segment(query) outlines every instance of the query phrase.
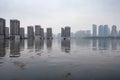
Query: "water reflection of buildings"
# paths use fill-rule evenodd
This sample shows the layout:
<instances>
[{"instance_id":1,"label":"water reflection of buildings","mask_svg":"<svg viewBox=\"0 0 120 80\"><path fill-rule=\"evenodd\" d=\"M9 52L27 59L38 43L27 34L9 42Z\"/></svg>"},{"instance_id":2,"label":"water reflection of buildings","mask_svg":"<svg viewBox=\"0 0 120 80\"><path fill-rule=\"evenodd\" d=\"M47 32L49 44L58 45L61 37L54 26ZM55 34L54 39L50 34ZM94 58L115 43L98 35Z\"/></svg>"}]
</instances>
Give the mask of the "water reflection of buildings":
<instances>
[{"instance_id":1,"label":"water reflection of buildings","mask_svg":"<svg viewBox=\"0 0 120 80\"><path fill-rule=\"evenodd\" d=\"M116 39L112 39L111 42L111 49L113 50L117 50L118 44L119 41Z\"/></svg>"},{"instance_id":2,"label":"water reflection of buildings","mask_svg":"<svg viewBox=\"0 0 120 80\"><path fill-rule=\"evenodd\" d=\"M91 40L87 39L75 39L75 41L76 45L82 47L86 47L90 46L91 42Z\"/></svg>"},{"instance_id":3,"label":"water reflection of buildings","mask_svg":"<svg viewBox=\"0 0 120 80\"><path fill-rule=\"evenodd\" d=\"M71 41L69 40L61 40L61 48L63 52L70 53L71 45Z\"/></svg>"},{"instance_id":4,"label":"water reflection of buildings","mask_svg":"<svg viewBox=\"0 0 120 80\"><path fill-rule=\"evenodd\" d=\"M21 39L20 42L20 51L23 51L25 47L24 43L25 45L25 40Z\"/></svg>"},{"instance_id":5,"label":"water reflection of buildings","mask_svg":"<svg viewBox=\"0 0 120 80\"><path fill-rule=\"evenodd\" d=\"M110 40L108 39L99 39L98 42L98 46L99 50L108 50L110 46Z\"/></svg>"},{"instance_id":6,"label":"water reflection of buildings","mask_svg":"<svg viewBox=\"0 0 120 80\"><path fill-rule=\"evenodd\" d=\"M52 41L54 40L46 40L46 45L48 50L52 50Z\"/></svg>"},{"instance_id":7,"label":"water reflection of buildings","mask_svg":"<svg viewBox=\"0 0 120 80\"><path fill-rule=\"evenodd\" d=\"M39 40L35 40L35 51L39 51L44 48L44 40L37 39Z\"/></svg>"},{"instance_id":8,"label":"water reflection of buildings","mask_svg":"<svg viewBox=\"0 0 120 80\"><path fill-rule=\"evenodd\" d=\"M33 49L34 47L34 39L28 39L27 41L27 45L28 49Z\"/></svg>"},{"instance_id":9,"label":"water reflection of buildings","mask_svg":"<svg viewBox=\"0 0 120 80\"><path fill-rule=\"evenodd\" d=\"M94 50L98 49L97 48L97 39L93 39L92 42L93 51Z\"/></svg>"},{"instance_id":10,"label":"water reflection of buildings","mask_svg":"<svg viewBox=\"0 0 120 80\"><path fill-rule=\"evenodd\" d=\"M98 50L96 49L103 50L109 50L109 49L113 50L117 50L118 49L120 45L119 46L120 42L119 39L92 39L92 44L93 50Z\"/></svg>"},{"instance_id":11,"label":"water reflection of buildings","mask_svg":"<svg viewBox=\"0 0 120 80\"><path fill-rule=\"evenodd\" d=\"M19 57L20 55L20 41L16 41L12 40L10 42L10 57Z\"/></svg>"},{"instance_id":12,"label":"water reflection of buildings","mask_svg":"<svg viewBox=\"0 0 120 80\"><path fill-rule=\"evenodd\" d=\"M6 53L5 45L5 41L4 40L0 40L0 57L4 57Z\"/></svg>"},{"instance_id":13,"label":"water reflection of buildings","mask_svg":"<svg viewBox=\"0 0 120 80\"><path fill-rule=\"evenodd\" d=\"M9 42L10 42L7 38L5 41L5 48L9 49Z\"/></svg>"}]
</instances>

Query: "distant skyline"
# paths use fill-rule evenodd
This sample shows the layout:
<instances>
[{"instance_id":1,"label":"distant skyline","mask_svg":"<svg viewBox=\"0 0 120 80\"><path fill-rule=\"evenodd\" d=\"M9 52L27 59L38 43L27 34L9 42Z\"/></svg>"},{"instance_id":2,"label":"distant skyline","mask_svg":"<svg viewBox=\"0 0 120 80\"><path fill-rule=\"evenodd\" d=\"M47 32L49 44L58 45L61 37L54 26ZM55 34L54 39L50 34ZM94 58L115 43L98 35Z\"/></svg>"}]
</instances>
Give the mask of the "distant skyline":
<instances>
[{"instance_id":1,"label":"distant skyline","mask_svg":"<svg viewBox=\"0 0 120 80\"><path fill-rule=\"evenodd\" d=\"M82 30L88 29L92 30L92 24L100 25L101 24L108 24L111 29L111 26L115 24L118 28L119 30L120 28L120 4L119 6L120 0L0 0L0 17L6 19L7 25L9 28L10 19L16 19L20 20L21 26L22 28L23 26L26 30L27 32L27 26L31 26L40 25L45 29L45 33L47 27L52 27L53 29L53 33L60 33L61 31L61 27L70 26L73 33L81 29Z\"/></svg>"}]
</instances>

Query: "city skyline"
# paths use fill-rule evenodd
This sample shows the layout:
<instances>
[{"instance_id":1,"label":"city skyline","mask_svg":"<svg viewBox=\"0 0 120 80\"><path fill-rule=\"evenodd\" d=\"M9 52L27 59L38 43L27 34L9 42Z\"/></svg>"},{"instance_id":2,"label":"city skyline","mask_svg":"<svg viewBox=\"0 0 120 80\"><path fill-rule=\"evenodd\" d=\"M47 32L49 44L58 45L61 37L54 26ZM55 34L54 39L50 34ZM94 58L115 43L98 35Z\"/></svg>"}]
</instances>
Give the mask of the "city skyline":
<instances>
[{"instance_id":1,"label":"city skyline","mask_svg":"<svg viewBox=\"0 0 120 80\"><path fill-rule=\"evenodd\" d=\"M94 35L94 37L99 35L108 36L108 35L113 28L113 26L115 26L114 30L115 28L117 32L118 31L119 33L120 29L118 28L119 27L113 24L114 25L110 26L107 24L100 24L99 27L98 24L92 24L91 27L91 29L79 29L75 32L71 31L71 33L77 33L79 31L84 31L82 32L87 31L91 31L87 33L90 33L93 37ZM10 25L8 26L10 26L10 27L9 27L6 26L6 24L7 20L4 18L0 18L0 19L5 21L4 25L5 27L10 28L10 35L11 34L11 30L14 30L11 28L11 22L12 20L14 22L15 21L16 26L18 26L24 29L24 33L27 34L27 29L29 28L25 29L25 27L21 27L21 21L17 19L10 19ZM34 24L36 25L32 25L32 27L33 27L36 29L32 31L34 32L36 32L37 30L37 34L35 33L35 35L41 34L42 35L44 34L42 33L46 33L47 31L47 28L55 29L51 27L43 28L40 27L43 27L39 24ZM62 33L60 31L60 29L58 33L54 33L52 30L53 34L57 35L56 34ZM104 28L105 32L106 33L102 32ZM16 24L16 21L20 23L18 24ZM44 30L45 28L46 30L46 32L44 32ZM38 31L39 31L39 27L40 29L40 33ZM31 26L31 25L30 25L28 26L26 27L28 27ZM3 28L0 30L3 31L5 30L2 30ZM2 22L1 25L3 25ZM70 26L69 26L70 28L72 27ZM19 33L20 32L16 31L17 32ZM65 27L67 27L66 25ZM60 28L62 28L61 26ZM97 28L98 26L99 28ZM99 31L101 32L98 32Z\"/></svg>"},{"instance_id":2,"label":"city skyline","mask_svg":"<svg viewBox=\"0 0 120 80\"><path fill-rule=\"evenodd\" d=\"M25 32L27 32L27 26L32 25L32 26L41 24L40 25L44 28L51 27L53 28L53 33L57 33L60 32L60 28L66 26L70 26L72 30L72 32L76 32L78 29L81 30L87 29L91 30L91 25L94 24L99 24L97 25L103 24L107 24L110 26L114 25L114 24L120 29L119 25L120 18L119 13L120 15L120 9L119 0L75 0L43 0L25 0L24 2L20 0L11 0L13 1L7 0L1 0L1 4L0 8L1 12L1 17L5 18L7 20L6 22L6 26L9 27L9 20L12 19L17 19L21 21L21 27L23 27L25 28Z\"/></svg>"}]
</instances>

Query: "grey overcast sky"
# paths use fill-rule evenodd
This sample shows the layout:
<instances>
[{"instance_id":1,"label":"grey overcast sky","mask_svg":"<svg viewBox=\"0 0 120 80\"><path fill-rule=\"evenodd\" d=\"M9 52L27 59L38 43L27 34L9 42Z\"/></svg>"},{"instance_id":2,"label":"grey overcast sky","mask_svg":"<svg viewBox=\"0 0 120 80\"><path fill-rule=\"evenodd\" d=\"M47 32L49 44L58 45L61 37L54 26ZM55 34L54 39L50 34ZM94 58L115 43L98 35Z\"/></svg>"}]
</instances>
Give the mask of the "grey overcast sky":
<instances>
[{"instance_id":1,"label":"grey overcast sky","mask_svg":"<svg viewBox=\"0 0 120 80\"><path fill-rule=\"evenodd\" d=\"M114 24L118 26L119 29L120 23L120 0L0 0L0 17L5 18L7 21L7 25L9 28L9 20L12 19L17 19L21 21L21 27L25 27L25 29L30 25L41 25L46 30L47 27L52 27L54 33L59 33L61 29L61 27L67 26L71 26L73 32L83 29L91 29L92 24L96 24L98 25L103 24L107 24L110 26L112 26Z\"/></svg>"}]
</instances>

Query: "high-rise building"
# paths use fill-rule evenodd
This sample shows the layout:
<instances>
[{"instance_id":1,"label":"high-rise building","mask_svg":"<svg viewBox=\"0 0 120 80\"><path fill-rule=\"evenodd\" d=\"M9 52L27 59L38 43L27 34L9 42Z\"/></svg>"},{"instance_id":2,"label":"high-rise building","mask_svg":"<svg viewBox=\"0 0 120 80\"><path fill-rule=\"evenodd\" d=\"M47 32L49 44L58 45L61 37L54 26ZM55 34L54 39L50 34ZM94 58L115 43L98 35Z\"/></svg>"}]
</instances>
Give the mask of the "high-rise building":
<instances>
[{"instance_id":1,"label":"high-rise building","mask_svg":"<svg viewBox=\"0 0 120 80\"><path fill-rule=\"evenodd\" d=\"M41 39L44 39L44 29L42 28L41 27L40 32Z\"/></svg>"},{"instance_id":2,"label":"high-rise building","mask_svg":"<svg viewBox=\"0 0 120 80\"><path fill-rule=\"evenodd\" d=\"M20 30L20 39L24 39L25 37L25 33L24 28L21 27Z\"/></svg>"},{"instance_id":3,"label":"high-rise building","mask_svg":"<svg viewBox=\"0 0 120 80\"><path fill-rule=\"evenodd\" d=\"M35 25L35 36L40 36L40 30L41 26L39 25Z\"/></svg>"},{"instance_id":4,"label":"high-rise building","mask_svg":"<svg viewBox=\"0 0 120 80\"><path fill-rule=\"evenodd\" d=\"M99 30L98 35L100 37L109 37L110 35L110 30L107 24L105 25L101 25L100 24L99 29L98 32Z\"/></svg>"},{"instance_id":5,"label":"high-rise building","mask_svg":"<svg viewBox=\"0 0 120 80\"><path fill-rule=\"evenodd\" d=\"M118 36L120 37L120 29L119 32Z\"/></svg>"},{"instance_id":6,"label":"high-rise building","mask_svg":"<svg viewBox=\"0 0 120 80\"><path fill-rule=\"evenodd\" d=\"M20 39L20 21L16 19L12 19L14 20L10 20L10 33L11 39L16 39L14 40L19 39Z\"/></svg>"},{"instance_id":7,"label":"high-rise building","mask_svg":"<svg viewBox=\"0 0 120 80\"><path fill-rule=\"evenodd\" d=\"M104 35L102 36L106 37L110 36L110 30L108 26L109 25L104 25Z\"/></svg>"},{"instance_id":8,"label":"high-rise building","mask_svg":"<svg viewBox=\"0 0 120 80\"><path fill-rule=\"evenodd\" d=\"M68 39L71 35L71 28L68 26L66 26L65 29L65 37L68 37Z\"/></svg>"},{"instance_id":9,"label":"high-rise building","mask_svg":"<svg viewBox=\"0 0 120 80\"><path fill-rule=\"evenodd\" d=\"M61 37L64 37L65 35L65 29L63 28L61 28Z\"/></svg>"},{"instance_id":10,"label":"high-rise building","mask_svg":"<svg viewBox=\"0 0 120 80\"><path fill-rule=\"evenodd\" d=\"M41 26L39 25L35 25L35 39L40 39L41 38L40 33Z\"/></svg>"},{"instance_id":11,"label":"high-rise building","mask_svg":"<svg viewBox=\"0 0 120 80\"><path fill-rule=\"evenodd\" d=\"M4 39L5 37L5 31L6 23L5 19L1 18L0 19L0 39Z\"/></svg>"},{"instance_id":12,"label":"high-rise building","mask_svg":"<svg viewBox=\"0 0 120 80\"><path fill-rule=\"evenodd\" d=\"M99 30L98 35L100 37L104 37L104 27L105 26L101 25L100 24L99 28L98 32Z\"/></svg>"},{"instance_id":13,"label":"high-rise building","mask_svg":"<svg viewBox=\"0 0 120 80\"><path fill-rule=\"evenodd\" d=\"M117 37L118 35L118 33L116 25L113 25L112 28L111 33L111 37Z\"/></svg>"},{"instance_id":14,"label":"high-rise building","mask_svg":"<svg viewBox=\"0 0 120 80\"><path fill-rule=\"evenodd\" d=\"M34 39L34 31L33 26L28 26L27 33L28 40L29 39Z\"/></svg>"},{"instance_id":15,"label":"high-rise building","mask_svg":"<svg viewBox=\"0 0 120 80\"><path fill-rule=\"evenodd\" d=\"M7 27L5 27L5 38L8 39L9 39L9 28Z\"/></svg>"},{"instance_id":16,"label":"high-rise building","mask_svg":"<svg viewBox=\"0 0 120 80\"><path fill-rule=\"evenodd\" d=\"M64 27L66 28L61 28L61 37L65 39L66 38L70 38L71 36L71 28L68 26Z\"/></svg>"},{"instance_id":17,"label":"high-rise building","mask_svg":"<svg viewBox=\"0 0 120 80\"><path fill-rule=\"evenodd\" d=\"M46 38L49 39L53 39L52 28L47 28L47 33Z\"/></svg>"},{"instance_id":18,"label":"high-rise building","mask_svg":"<svg viewBox=\"0 0 120 80\"><path fill-rule=\"evenodd\" d=\"M44 29L40 27L42 26L39 25L35 25L35 39L44 39Z\"/></svg>"},{"instance_id":19,"label":"high-rise building","mask_svg":"<svg viewBox=\"0 0 120 80\"><path fill-rule=\"evenodd\" d=\"M97 25L93 24L93 27L92 30L93 28L92 32L92 36L95 37L97 36Z\"/></svg>"}]
</instances>

